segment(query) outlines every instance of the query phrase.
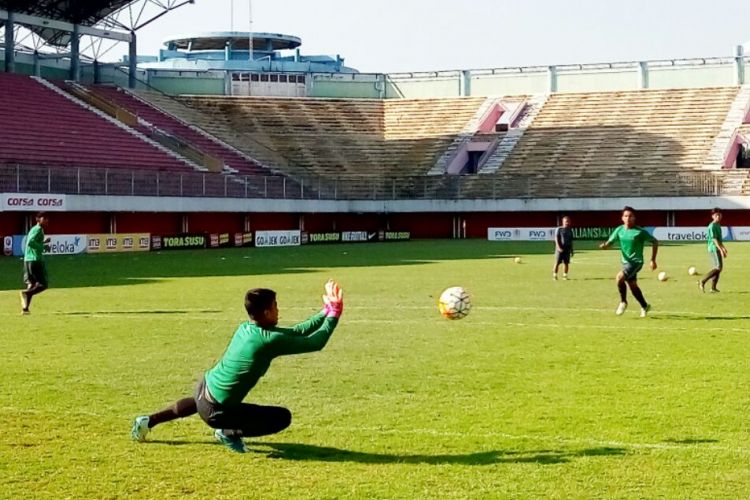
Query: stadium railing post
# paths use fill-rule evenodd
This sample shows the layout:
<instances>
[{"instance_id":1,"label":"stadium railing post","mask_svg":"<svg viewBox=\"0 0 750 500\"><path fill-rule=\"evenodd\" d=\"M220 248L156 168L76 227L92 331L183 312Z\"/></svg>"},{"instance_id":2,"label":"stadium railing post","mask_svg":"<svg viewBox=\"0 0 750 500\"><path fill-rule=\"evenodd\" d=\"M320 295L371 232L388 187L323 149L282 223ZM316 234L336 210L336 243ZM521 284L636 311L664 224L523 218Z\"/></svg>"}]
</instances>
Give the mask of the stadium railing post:
<instances>
[{"instance_id":1,"label":"stadium railing post","mask_svg":"<svg viewBox=\"0 0 750 500\"><path fill-rule=\"evenodd\" d=\"M267 176L264 176L264 198L268 198L268 189Z\"/></svg>"},{"instance_id":2,"label":"stadium railing post","mask_svg":"<svg viewBox=\"0 0 750 500\"><path fill-rule=\"evenodd\" d=\"M105 176L104 187L105 195L108 195L108 168L105 168Z\"/></svg>"},{"instance_id":3,"label":"stadium railing post","mask_svg":"<svg viewBox=\"0 0 750 500\"><path fill-rule=\"evenodd\" d=\"M318 180L318 199L321 199L321 179L319 175Z\"/></svg>"},{"instance_id":4,"label":"stadium railing post","mask_svg":"<svg viewBox=\"0 0 750 500\"><path fill-rule=\"evenodd\" d=\"M20 165L17 165L16 168L16 192L20 192Z\"/></svg>"},{"instance_id":5,"label":"stadium railing post","mask_svg":"<svg viewBox=\"0 0 750 500\"><path fill-rule=\"evenodd\" d=\"M244 176L244 198L247 198L248 196L248 177L246 176Z\"/></svg>"},{"instance_id":6,"label":"stadium railing post","mask_svg":"<svg viewBox=\"0 0 750 500\"><path fill-rule=\"evenodd\" d=\"M131 171L131 196L133 196L135 195L134 190L134 175L135 173L132 169Z\"/></svg>"},{"instance_id":7,"label":"stadium railing post","mask_svg":"<svg viewBox=\"0 0 750 500\"><path fill-rule=\"evenodd\" d=\"M156 196L159 196L160 194L160 176L158 170L156 173Z\"/></svg>"},{"instance_id":8,"label":"stadium railing post","mask_svg":"<svg viewBox=\"0 0 750 500\"><path fill-rule=\"evenodd\" d=\"M283 199L285 199L287 198L286 193L286 177L283 177L282 180L282 195Z\"/></svg>"},{"instance_id":9,"label":"stadium railing post","mask_svg":"<svg viewBox=\"0 0 750 500\"><path fill-rule=\"evenodd\" d=\"M51 185L51 170L49 167L47 170L47 181L48 191L46 192L50 193L52 192Z\"/></svg>"},{"instance_id":10,"label":"stadium railing post","mask_svg":"<svg viewBox=\"0 0 750 500\"><path fill-rule=\"evenodd\" d=\"M80 172L80 168L81 167L77 168L77 189L76 194L81 194L81 185Z\"/></svg>"},{"instance_id":11,"label":"stadium railing post","mask_svg":"<svg viewBox=\"0 0 750 500\"><path fill-rule=\"evenodd\" d=\"M337 177L335 180L334 178L334 189L333 198L334 200L338 199L337 197L338 179Z\"/></svg>"},{"instance_id":12,"label":"stadium railing post","mask_svg":"<svg viewBox=\"0 0 750 500\"><path fill-rule=\"evenodd\" d=\"M228 177L226 176L224 176L224 196L226 199L228 192Z\"/></svg>"},{"instance_id":13,"label":"stadium railing post","mask_svg":"<svg viewBox=\"0 0 750 500\"><path fill-rule=\"evenodd\" d=\"M205 174L202 174L202 195L205 196L206 194L206 179Z\"/></svg>"},{"instance_id":14,"label":"stadium railing post","mask_svg":"<svg viewBox=\"0 0 750 500\"><path fill-rule=\"evenodd\" d=\"M182 197L184 193L183 186L183 175L181 172L180 177L180 196Z\"/></svg>"},{"instance_id":15,"label":"stadium railing post","mask_svg":"<svg viewBox=\"0 0 750 500\"><path fill-rule=\"evenodd\" d=\"M304 199L304 178L302 178L300 182L300 199Z\"/></svg>"}]
</instances>

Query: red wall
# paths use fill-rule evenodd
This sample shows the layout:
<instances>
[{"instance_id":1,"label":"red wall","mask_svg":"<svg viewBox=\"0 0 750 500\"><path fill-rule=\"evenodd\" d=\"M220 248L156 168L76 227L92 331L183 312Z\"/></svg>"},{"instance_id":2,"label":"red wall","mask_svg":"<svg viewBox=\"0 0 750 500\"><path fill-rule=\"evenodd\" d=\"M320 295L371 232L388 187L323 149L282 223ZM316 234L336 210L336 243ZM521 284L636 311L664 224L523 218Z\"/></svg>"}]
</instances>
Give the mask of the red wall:
<instances>
[{"instance_id":1,"label":"red wall","mask_svg":"<svg viewBox=\"0 0 750 500\"><path fill-rule=\"evenodd\" d=\"M187 214L188 222L188 232L193 233L227 233L242 232L244 228L244 214L239 213L191 213Z\"/></svg>"},{"instance_id":2,"label":"red wall","mask_svg":"<svg viewBox=\"0 0 750 500\"><path fill-rule=\"evenodd\" d=\"M142 232L160 235L167 234L175 234L181 232L181 214L169 213L117 213L116 217L117 233L133 233Z\"/></svg>"},{"instance_id":3,"label":"red wall","mask_svg":"<svg viewBox=\"0 0 750 500\"><path fill-rule=\"evenodd\" d=\"M19 235L24 233L24 220L27 213L9 212L0 212L0 236Z\"/></svg>"},{"instance_id":4,"label":"red wall","mask_svg":"<svg viewBox=\"0 0 750 500\"><path fill-rule=\"evenodd\" d=\"M319 213L304 214L304 228L307 232L350 231L356 230L375 231L385 228L396 231L410 231L413 238L451 238L453 234L453 221L456 216L465 221L468 238L486 239L487 227L548 227L556 225L559 217L565 214L570 215L575 227L615 226L621 223L619 210L608 212L483 212L458 214L450 213L414 213L368 214L354 213L341 214ZM272 213L191 213L187 214L171 213L120 213L114 214L98 212L50 212L49 234L108 233L110 218L116 218L117 233L144 232L155 234L173 234L181 232L182 217L187 217L189 232L240 232L244 230L245 216L249 218L251 230L270 230L299 229L301 214ZM24 233L25 212L2 212L0 216L0 236ZM676 212L675 219L677 226L705 226L710 220L710 207L705 210ZM637 224L644 226L667 226L667 211L638 211ZM735 225L750 226L750 210L725 211L722 225L727 226Z\"/></svg>"}]
</instances>

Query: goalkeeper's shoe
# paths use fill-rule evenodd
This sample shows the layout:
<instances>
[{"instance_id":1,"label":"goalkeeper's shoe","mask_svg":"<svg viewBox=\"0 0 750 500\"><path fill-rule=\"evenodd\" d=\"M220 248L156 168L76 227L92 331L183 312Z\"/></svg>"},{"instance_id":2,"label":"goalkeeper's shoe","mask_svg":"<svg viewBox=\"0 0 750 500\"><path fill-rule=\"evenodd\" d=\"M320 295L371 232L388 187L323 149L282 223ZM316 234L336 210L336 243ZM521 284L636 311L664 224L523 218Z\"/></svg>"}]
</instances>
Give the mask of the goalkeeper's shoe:
<instances>
[{"instance_id":1,"label":"goalkeeper's shoe","mask_svg":"<svg viewBox=\"0 0 750 500\"><path fill-rule=\"evenodd\" d=\"M149 416L140 416L135 418L131 431L131 436L134 441L142 442L145 441L147 436L150 431L148 424L149 422Z\"/></svg>"},{"instance_id":2,"label":"goalkeeper's shoe","mask_svg":"<svg viewBox=\"0 0 750 500\"><path fill-rule=\"evenodd\" d=\"M214 433L215 439L227 447L234 452L239 453L244 453L248 451L242 438L237 437L230 437L225 435L221 429L216 429Z\"/></svg>"}]
</instances>

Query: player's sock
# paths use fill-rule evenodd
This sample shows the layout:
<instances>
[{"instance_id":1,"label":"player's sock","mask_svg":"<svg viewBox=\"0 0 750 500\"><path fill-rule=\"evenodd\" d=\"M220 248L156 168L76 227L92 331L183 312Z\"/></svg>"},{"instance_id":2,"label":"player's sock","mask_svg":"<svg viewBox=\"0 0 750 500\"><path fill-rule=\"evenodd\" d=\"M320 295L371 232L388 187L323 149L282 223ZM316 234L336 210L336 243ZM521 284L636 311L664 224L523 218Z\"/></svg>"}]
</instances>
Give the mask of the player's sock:
<instances>
[{"instance_id":1,"label":"player's sock","mask_svg":"<svg viewBox=\"0 0 750 500\"><path fill-rule=\"evenodd\" d=\"M631 292L643 309L647 308L648 304L646 301L640 288L632 288Z\"/></svg>"},{"instance_id":2,"label":"player's sock","mask_svg":"<svg viewBox=\"0 0 750 500\"><path fill-rule=\"evenodd\" d=\"M197 413L197 406L194 398L190 397L179 400L169 407L162 410L149 416L148 427L151 428L159 424L180 418L184 418Z\"/></svg>"},{"instance_id":3,"label":"player's sock","mask_svg":"<svg viewBox=\"0 0 750 500\"><path fill-rule=\"evenodd\" d=\"M701 283L704 285L710 281L716 276L719 271L716 268L712 269L701 279Z\"/></svg>"},{"instance_id":4,"label":"player's sock","mask_svg":"<svg viewBox=\"0 0 750 500\"><path fill-rule=\"evenodd\" d=\"M721 271L717 269L716 272L715 276L713 277L711 289L713 290L717 290L717 286L720 276Z\"/></svg>"},{"instance_id":5,"label":"player's sock","mask_svg":"<svg viewBox=\"0 0 750 500\"><path fill-rule=\"evenodd\" d=\"M617 284L620 296L621 300L621 302L627 302L627 287L624 281Z\"/></svg>"}]
</instances>

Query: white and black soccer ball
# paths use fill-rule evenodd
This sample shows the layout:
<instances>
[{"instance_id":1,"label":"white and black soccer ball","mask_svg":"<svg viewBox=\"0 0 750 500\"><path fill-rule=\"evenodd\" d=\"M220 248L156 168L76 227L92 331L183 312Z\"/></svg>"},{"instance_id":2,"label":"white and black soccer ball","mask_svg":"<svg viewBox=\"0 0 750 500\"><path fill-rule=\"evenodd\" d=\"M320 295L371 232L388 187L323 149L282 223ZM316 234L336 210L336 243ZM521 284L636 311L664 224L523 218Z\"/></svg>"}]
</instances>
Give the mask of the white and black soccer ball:
<instances>
[{"instance_id":1,"label":"white and black soccer ball","mask_svg":"<svg viewBox=\"0 0 750 500\"><path fill-rule=\"evenodd\" d=\"M469 293L462 287L455 286L448 288L441 293L438 303L439 312L442 316L448 319L455 320L465 318L469 313L471 309L471 298Z\"/></svg>"}]
</instances>

